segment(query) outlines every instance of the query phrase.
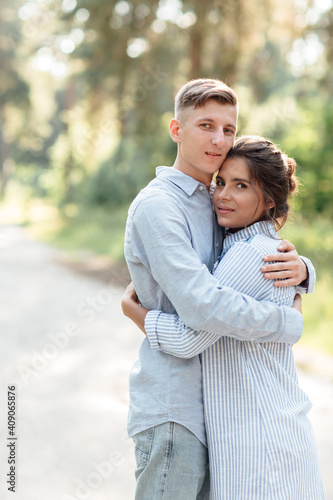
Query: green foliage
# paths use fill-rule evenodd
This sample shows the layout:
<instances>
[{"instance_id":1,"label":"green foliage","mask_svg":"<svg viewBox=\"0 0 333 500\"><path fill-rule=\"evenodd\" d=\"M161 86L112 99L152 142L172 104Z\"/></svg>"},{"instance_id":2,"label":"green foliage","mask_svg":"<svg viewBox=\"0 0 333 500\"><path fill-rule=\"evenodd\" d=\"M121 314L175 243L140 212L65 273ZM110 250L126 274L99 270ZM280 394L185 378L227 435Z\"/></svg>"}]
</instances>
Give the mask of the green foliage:
<instances>
[{"instance_id":1,"label":"green foliage","mask_svg":"<svg viewBox=\"0 0 333 500\"><path fill-rule=\"evenodd\" d=\"M300 196L302 210L309 214L314 212L331 213L331 155L332 108L327 80L330 74L331 44L326 43L330 36L332 17L319 16L318 25L303 26L291 20L305 15L308 6L299 2L286 0L276 3L265 0L218 2L214 0L189 2L184 0L177 2L82 0L72 4L53 0L41 4L35 0L22 5L17 1L4 0L1 43L4 74L0 83L0 96L6 97L6 126L0 130L0 140L11 144L10 154L15 162L33 171L33 187L38 195L48 196L59 206L83 200L92 204L113 204L128 200L153 176L157 164L172 164L176 149L169 137L167 128L173 105L174 94L187 79L203 76L220 78L240 90L241 104L240 129L252 133L261 133L281 142L289 154L293 154L302 167L304 189ZM326 41L321 61L304 68L305 79L294 73L287 61L294 41L314 33ZM29 89L32 108L29 119L22 111L22 99ZM102 131L103 138L109 141L109 148L99 141L104 121L109 119L112 137ZM64 64L69 77L54 78L54 68ZM293 103L291 114L280 106L280 102ZM75 50L67 50L68 42L74 43ZM42 71L32 69L32 64L42 67ZM20 8L18 17L14 11Z\"/></svg>"},{"instance_id":2,"label":"green foliage","mask_svg":"<svg viewBox=\"0 0 333 500\"><path fill-rule=\"evenodd\" d=\"M307 346L318 350L322 349L328 353L333 354L333 339L331 333L333 322L333 311L332 307L333 293L333 225L332 220L318 216L311 222L296 215L293 221L288 222L280 233L281 237L286 238L294 244L299 254L310 258L316 269L317 281L314 293L309 295L303 296L303 303L304 331L302 340Z\"/></svg>"},{"instance_id":3,"label":"green foliage","mask_svg":"<svg viewBox=\"0 0 333 500\"><path fill-rule=\"evenodd\" d=\"M332 307L333 293L333 280L331 275L325 275L317 283L313 294L303 296L302 303L302 307L304 322L304 330L301 342L305 344L314 350L322 350L333 355L333 338L331 334L333 321L333 311Z\"/></svg>"},{"instance_id":4,"label":"green foliage","mask_svg":"<svg viewBox=\"0 0 333 500\"><path fill-rule=\"evenodd\" d=\"M188 1L118 0L80 0L76 2L3 0L1 7L0 63L2 70L0 81L0 184L11 192L10 178L23 187L25 205L28 197L40 199L62 213L64 219L58 228L56 241L65 246L70 242L75 246L103 252L114 243L117 247L110 252L121 257L125 211L122 209L154 175L156 165L172 165L176 154L176 146L169 137L168 124L173 114L174 93L189 79L205 76L219 78L235 88L240 98L239 133L259 134L269 137L297 161L302 185L295 203L296 223L285 228L288 238L315 263L320 281L320 315L325 318L332 263L333 169L333 111L332 88L333 48L333 8L319 9L320 2L289 0L274 2L266 0ZM311 6L318 20L307 25ZM328 327L330 317L321 323L324 332ZM318 56L310 60L316 46Z\"/></svg>"},{"instance_id":5,"label":"green foliage","mask_svg":"<svg viewBox=\"0 0 333 500\"><path fill-rule=\"evenodd\" d=\"M317 273L317 277L321 280L327 276L333 278L332 270L333 268L333 225L330 219L318 216L311 221L305 219L296 214L286 225L280 232L281 237L288 239L296 246L298 253L310 258L314 265Z\"/></svg>"},{"instance_id":6,"label":"green foliage","mask_svg":"<svg viewBox=\"0 0 333 500\"><path fill-rule=\"evenodd\" d=\"M122 205L111 209L85 206L79 206L74 215L63 218L60 227L56 227L53 231L46 233L44 231L45 239L61 249L68 251L74 256L87 252L92 252L95 254L109 257L113 261L123 261L123 251L125 224L128 210L128 205Z\"/></svg>"},{"instance_id":7,"label":"green foliage","mask_svg":"<svg viewBox=\"0 0 333 500\"><path fill-rule=\"evenodd\" d=\"M287 153L295 158L300 167L298 172L303 184L300 194L301 204L300 208L303 214L310 217L316 214L325 214L329 216L333 216L333 146L332 142L333 122L333 105L331 100L325 101L313 98L301 103L299 110L299 119L290 126L284 133L281 141Z\"/></svg>"},{"instance_id":8,"label":"green foliage","mask_svg":"<svg viewBox=\"0 0 333 500\"><path fill-rule=\"evenodd\" d=\"M165 114L155 120L154 129L142 136L132 136L122 139L111 156L102 162L92 174L84 179L82 183L77 186L76 197L83 202L94 205L118 205L133 199L136 195L155 175L155 169L159 164L172 166L176 153L175 145L169 136L168 127L169 115Z\"/></svg>"}]
</instances>

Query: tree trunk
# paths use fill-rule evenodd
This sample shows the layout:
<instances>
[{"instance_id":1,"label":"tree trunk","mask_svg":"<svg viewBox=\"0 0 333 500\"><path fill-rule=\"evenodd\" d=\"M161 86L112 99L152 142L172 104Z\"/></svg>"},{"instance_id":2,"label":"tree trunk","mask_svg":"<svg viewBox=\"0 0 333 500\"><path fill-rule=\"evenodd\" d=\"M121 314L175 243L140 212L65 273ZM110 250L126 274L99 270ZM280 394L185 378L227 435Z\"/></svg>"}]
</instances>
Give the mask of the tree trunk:
<instances>
[{"instance_id":1,"label":"tree trunk","mask_svg":"<svg viewBox=\"0 0 333 500\"><path fill-rule=\"evenodd\" d=\"M195 13L197 17L196 23L193 26L189 31L190 41L189 57L190 59L190 69L189 78L192 79L196 78L203 77L203 66L202 62L203 56L203 49L204 41L206 36L207 16L207 10L212 7L209 2L205 2L201 0L197 0L194 4L195 9Z\"/></svg>"}]
</instances>

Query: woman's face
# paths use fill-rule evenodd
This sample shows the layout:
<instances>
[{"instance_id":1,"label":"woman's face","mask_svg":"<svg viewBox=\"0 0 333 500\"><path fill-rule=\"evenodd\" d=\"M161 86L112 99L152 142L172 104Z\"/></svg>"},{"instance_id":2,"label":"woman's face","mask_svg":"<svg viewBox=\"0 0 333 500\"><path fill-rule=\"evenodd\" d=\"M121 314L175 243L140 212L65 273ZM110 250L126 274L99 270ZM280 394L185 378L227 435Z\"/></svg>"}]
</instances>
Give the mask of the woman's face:
<instances>
[{"instance_id":1,"label":"woman's face","mask_svg":"<svg viewBox=\"0 0 333 500\"><path fill-rule=\"evenodd\" d=\"M219 225L233 229L241 229L254 223L262 219L265 212L265 205L262 193L260 189L251 183L249 170L245 159L236 157L234 158L227 158L220 169L216 179L216 185L213 197L214 205Z\"/></svg>"}]
</instances>

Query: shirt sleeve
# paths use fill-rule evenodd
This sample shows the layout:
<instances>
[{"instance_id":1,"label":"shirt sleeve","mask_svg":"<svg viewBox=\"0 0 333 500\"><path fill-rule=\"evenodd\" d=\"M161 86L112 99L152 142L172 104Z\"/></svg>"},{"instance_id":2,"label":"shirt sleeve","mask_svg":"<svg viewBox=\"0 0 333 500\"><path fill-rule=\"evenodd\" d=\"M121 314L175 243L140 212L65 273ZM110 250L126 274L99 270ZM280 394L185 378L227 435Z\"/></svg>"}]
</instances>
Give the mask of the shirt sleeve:
<instances>
[{"instance_id":1,"label":"shirt sleeve","mask_svg":"<svg viewBox=\"0 0 333 500\"><path fill-rule=\"evenodd\" d=\"M279 303L290 302L290 298L295 294L294 289L276 288L271 281L265 279L260 269L262 261L262 253L256 248L246 243L241 242L234 245L220 262L216 270L215 275L221 285L229 286L238 291L248 295L259 301L264 301L260 305L265 307L271 303L266 301ZM213 344L219 339L219 335L213 335L203 330L196 331L186 326L177 315L167 314L160 311L151 311L146 315L145 326L146 332L152 348L158 349L178 357L189 358L202 352ZM224 335L243 340L250 340L260 342L267 342L267 335L260 336L252 328L251 321L249 321L247 339L235 333ZM292 336L283 335L273 341L277 342L294 343Z\"/></svg>"},{"instance_id":2,"label":"shirt sleeve","mask_svg":"<svg viewBox=\"0 0 333 500\"><path fill-rule=\"evenodd\" d=\"M152 198L138 204L132 216L132 231L136 231L137 244L145 258L143 263L171 302L183 322L191 329L244 340L252 338L268 341L287 342L296 343L301 336L303 319L300 313L289 307L279 307L271 303L259 303L254 299L238 292L227 286L222 286L201 262L191 244L191 237L185 217L177 210L174 201Z\"/></svg>"},{"instance_id":3,"label":"shirt sleeve","mask_svg":"<svg viewBox=\"0 0 333 500\"><path fill-rule=\"evenodd\" d=\"M307 258L303 256L299 256L304 262L307 267L308 273L308 278L306 287L304 287L299 285L295 288L297 288L297 292L301 294L308 293L306 294L313 293L315 285L316 279L316 274L315 269L311 261Z\"/></svg>"}]
</instances>

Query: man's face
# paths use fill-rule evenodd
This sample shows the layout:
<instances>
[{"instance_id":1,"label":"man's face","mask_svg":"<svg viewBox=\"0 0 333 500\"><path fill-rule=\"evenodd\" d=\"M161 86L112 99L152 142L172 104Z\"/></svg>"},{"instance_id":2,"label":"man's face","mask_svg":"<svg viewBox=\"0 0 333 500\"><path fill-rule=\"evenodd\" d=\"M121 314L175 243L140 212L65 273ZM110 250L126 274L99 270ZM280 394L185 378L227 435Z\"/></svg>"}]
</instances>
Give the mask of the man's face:
<instances>
[{"instance_id":1,"label":"man's face","mask_svg":"<svg viewBox=\"0 0 333 500\"><path fill-rule=\"evenodd\" d=\"M191 108L184 110L179 120L174 120L174 126L178 125L177 134L176 139L172 134L173 140L179 144L177 160L176 159L175 167L199 181L208 185L211 181L213 174L218 170L225 159L228 152L233 145L236 133L237 119L237 108L232 105L219 103L214 100L209 100L201 107L195 109Z\"/></svg>"}]
</instances>

